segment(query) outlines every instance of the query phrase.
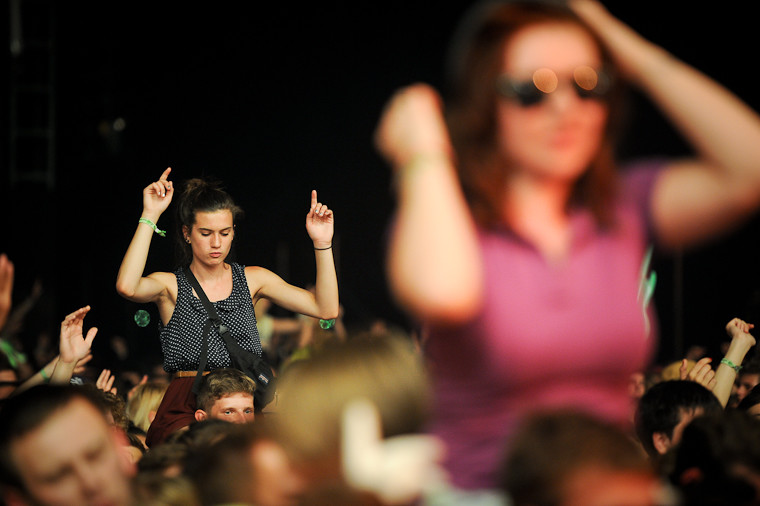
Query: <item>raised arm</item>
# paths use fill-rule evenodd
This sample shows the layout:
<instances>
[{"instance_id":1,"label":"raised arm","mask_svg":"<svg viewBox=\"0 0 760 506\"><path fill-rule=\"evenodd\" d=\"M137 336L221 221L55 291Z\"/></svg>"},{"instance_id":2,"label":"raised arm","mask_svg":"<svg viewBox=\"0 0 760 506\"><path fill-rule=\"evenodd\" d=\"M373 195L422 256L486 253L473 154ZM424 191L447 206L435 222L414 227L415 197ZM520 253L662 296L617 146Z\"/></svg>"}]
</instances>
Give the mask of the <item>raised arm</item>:
<instances>
[{"instance_id":1,"label":"raised arm","mask_svg":"<svg viewBox=\"0 0 760 506\"><path fill-rule=\"evenodd\" d=\"M723 406L727 405L737 374L746 355L752 347L756 344L756 340L749 332L755 325L749 324L738 318L733 318L726 326L726 332L731 338L728 350L718 366L715 375L716 383L712 390Z\"/></svg>"},{"instance_id":2,"label":"raised arm","mask_svg":"<svg viewBox=\"0 0 760 506\"><path fill-rule=\"evenodd\" d=\"M259 267L247 267L245 272L255 300L262 297L285 309L317 318L328 319L337 318L340 308L337 278L332 251L334 230L334 212L324 204L318 201L316 189L311 192L311 203L306 218L306 229L313 243L316 260L316 280L314 292L288 284L279 276L266 269Z\"/></svg>"},{"instance_id":3,"label":"raised arm","mask_svg":"<svg viewBox=\"0 0 760 506\"><path fill-rule=\"evenodd\" d=\"M571 7L592 26L610 50L628 79L640 88L662 111L694 149L697 159L675 163L660 177L654 192L652 213L659 238L665 245L676 246L686 245L706 239L728 229L757 209L760 204L760 119L756 113L729 91L708 77L642 37L613 16L596 0L570 0Z\"/></svg>"},{"instance_id":4,"label":"raised arm","mask_svg":"<svg viewBox=\"0 0 760 506\"><path fill-rule=\"evenodd\" d=\"M318 201L316 190L312 190L310 207L306 217L305 225L309 236L313 243L316 263L316 277L314 297L317 308L321 318L329 319L337 318L340 310L337 277L334 261L333 250L334 222L334 214L332 210Z\"/></svg>"},{"instance_id":5,"label":"raised arm","mask_svg":"<svg viewBox=\"0 0 760 506\"><path fill-rule=\"evenodd\" d=\"M425 84L417 84L401 90L394 95L386 106L375 135L377 149L393 169L396 186L397 207L389 238L386 267L391 291L402 307L421 320L445 323L460 323L470 318L480 306L482 291L481 263L474 222L460 186L452 158L452 150L441 110L441 100L435 90Z\"/></svg>"},{"instance_id":6,"label":"raised arm","mask_svg":"<svg viewBox=\"0 0 760 506\"><path fill-rule=\"evenodd\" d=\"M35 373L27 379L13 391L13 395L16 395L36 385L49 382L61 356L57 355L55 357ZM91 352L86 354L83 358L79 359L73 368L72 375L81 374L85 372L87 363L93 358Z\"/></svg>"},{"instance_id":7,"label":"raised arm","mask_svg":"<svg viewBox=\"0 0 760 506\"><path fill-rule=\"evenodd\" d=\"M160 177L158 181L152 183L143 190L143 210L134 235L121 264L117 277L116 288L118 293L127 299L141 303L155 301L167 288L155 277L143 276L152 237L157 230L157 224L161 215L168 207L171 202L174 190L172 182L168 180L171 168L167 168Z\"/></svg>"}]
</instances>

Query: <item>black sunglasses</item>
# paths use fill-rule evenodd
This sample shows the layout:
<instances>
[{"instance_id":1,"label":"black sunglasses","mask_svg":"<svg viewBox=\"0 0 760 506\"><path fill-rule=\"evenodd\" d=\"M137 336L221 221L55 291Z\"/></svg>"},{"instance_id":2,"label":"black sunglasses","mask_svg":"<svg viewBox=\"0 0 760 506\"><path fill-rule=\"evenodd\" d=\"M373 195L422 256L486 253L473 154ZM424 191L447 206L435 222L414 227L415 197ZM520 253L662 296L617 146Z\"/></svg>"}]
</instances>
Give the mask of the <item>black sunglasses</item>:
<instances>
[{"instance_id":1,"label":"black sunglasses","mask_svg":"<svg viewBox=\"0 0 760 506\"><path fill-rule=\"evenodd\" d=\"M522 106L527 107L539 104L551 93L559 87L560 79L555 71L547 68L542 68L533 72L532 79L522 80L513 78L505 74L499 77L497 81L497 91L502 97L514 100ZM612 81L609 74L603 70L598 70L588 66L582 66L574 69L572 79L568 79L576 93L581 99L593 99L602 100L607 97L612 87Z\"/></svg>"}]
</instances>

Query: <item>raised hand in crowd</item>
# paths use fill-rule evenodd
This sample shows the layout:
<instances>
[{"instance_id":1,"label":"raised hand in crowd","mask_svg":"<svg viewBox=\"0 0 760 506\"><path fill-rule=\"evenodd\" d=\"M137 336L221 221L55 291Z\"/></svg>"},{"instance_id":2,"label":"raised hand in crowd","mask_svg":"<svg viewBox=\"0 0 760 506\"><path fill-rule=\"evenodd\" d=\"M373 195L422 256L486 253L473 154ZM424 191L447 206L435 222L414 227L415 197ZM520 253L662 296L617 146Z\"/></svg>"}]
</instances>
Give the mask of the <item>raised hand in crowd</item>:
<instances>
[{"instance_id":1,"label":"raised hand in crowd","mask_svg":"<svg viewBox=\"0 0 760 506\"><path fill-rule=\"evenodd\" d=\"M100 374L96 382L96 387L100 390L106 392L110 392L117 395L117 388L113 386L116 377L111 372L109 369L103 369Z\"/></svg>"},{"instance_id":2,"label":"raised hand in crowd","mask_svg":"<svg viewBox=\"0 0 760 506\"><path fill-rule=\"evenodd\" d=\"M731 394L732 388L745 356L756 343L755 339L749 332L754 328L754 324L748 323L738 318L734 318L726 324L725 330L731 339L730 345L715 371L711 366L712 359L705 357L699 360L691 370L687 370L687 359L683 360L680 370L681 379L696 381L712 391L724 407L727 406Z\"/></svg>"},{"instance_id":3,"label":"raised hand in crowd","mask_svg":"<svg viewBox=\"0 0 760 506\"><path fill-rule=\"evenodd\" d=\"M69 383L78 362L89 355L93 341L98 329L92 326L84 336L83 325L85 316L91 309L89 305L72 312L66 316L61 325L59 351L59 359L51 377L51 383Z\"/></svg>"},{"instance_id":4,"label":"raised hand in crowd","mask_svg":"<svg viewBox=\"0 0 760 506\"><path fill-rule=\"evenodd\" d=\"M695 365L690 369L688 369L688 359L683 359L681 363L680 372L680 376L682 380L685 379L696 382L704 386L712 391L716 384L715 372L712 368L712 359L709 357L703 357L695 363Z\"/></svg>"}]
</instances>

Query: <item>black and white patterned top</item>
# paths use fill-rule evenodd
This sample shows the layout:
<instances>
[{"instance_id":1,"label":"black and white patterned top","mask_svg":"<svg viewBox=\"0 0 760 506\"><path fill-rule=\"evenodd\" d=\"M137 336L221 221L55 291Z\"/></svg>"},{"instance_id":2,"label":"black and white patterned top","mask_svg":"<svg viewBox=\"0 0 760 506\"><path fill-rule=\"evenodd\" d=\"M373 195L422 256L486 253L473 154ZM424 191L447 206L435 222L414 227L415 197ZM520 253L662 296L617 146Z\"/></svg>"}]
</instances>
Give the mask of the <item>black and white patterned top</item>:
<instances>
[{"instance_id":1,"label":"black and white patterned top","mask_svg":"<svg viewBox=\"0 0 760 506\"><path fill-rule=\"evenodd\" d=\"M178 285L176 306L170 320L165 327L159 320L159 330L165 370L170 373L182 370L198 370L203 330L208 317L202 302L193 293L192 288L181 268L174 272ZM252 300L245 276L245 266L231 262L233 286L229 298L213 303L220 318L229 327L231 335L245 349L261 355L262 351ZM229 354L217 330L212 325L209 335L207 369L211 370L231 365Z\"/></svg>"}]
</instances>

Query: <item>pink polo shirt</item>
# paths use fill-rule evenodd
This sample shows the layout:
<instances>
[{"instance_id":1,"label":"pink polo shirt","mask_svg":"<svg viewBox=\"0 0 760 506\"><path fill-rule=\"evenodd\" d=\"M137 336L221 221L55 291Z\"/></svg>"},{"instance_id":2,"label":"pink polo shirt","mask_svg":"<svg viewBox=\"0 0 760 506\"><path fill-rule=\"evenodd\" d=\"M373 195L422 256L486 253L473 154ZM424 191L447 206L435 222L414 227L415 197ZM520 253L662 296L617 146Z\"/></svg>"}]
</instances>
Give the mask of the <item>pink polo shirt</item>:
<instances>
[{"instance_id":1,"label":"pink polo shirt","mask_svg":"<svg viewBox=\"0 0 760 506\"><path fill-rule=\"evenodd\" d=\"M573 406L628 427L633 407L628 391L629 376L647 365L655 348L656 337L647 333L643 305L638 298L642 264L649 242L649 204L651 189L660 164L651 162L628 168L620 177L622 188L615 210L618 227L601 233L589 212L577 210L571 217L573 240L569 257L560 265L550 265L535 247L507 230L481 230L480 238L485 274L485 304L479 316L469 324L457 329L430 328L427 348L436 397L432 431L448 445L447 468L455 485L467 489L492 488L510 436L521 416L534 409ZM654 327L652 307L645 310Z\"/></svg>"}]
</instances>

